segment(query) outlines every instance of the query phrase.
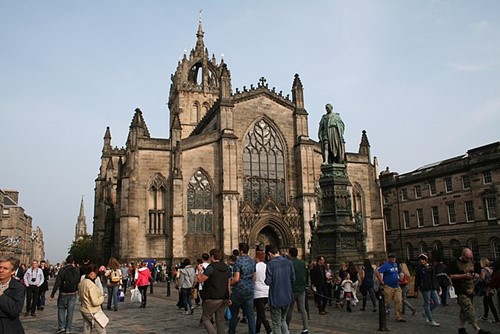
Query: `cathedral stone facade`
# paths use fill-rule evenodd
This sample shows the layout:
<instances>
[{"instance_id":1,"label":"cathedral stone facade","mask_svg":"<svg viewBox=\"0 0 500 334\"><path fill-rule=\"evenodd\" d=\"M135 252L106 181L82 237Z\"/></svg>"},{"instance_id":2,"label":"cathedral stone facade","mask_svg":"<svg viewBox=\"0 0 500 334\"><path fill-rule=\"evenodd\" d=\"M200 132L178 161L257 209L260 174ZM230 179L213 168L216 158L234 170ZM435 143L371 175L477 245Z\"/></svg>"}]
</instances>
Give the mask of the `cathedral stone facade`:
<instances>
[{"instance_id":1,"label":"cathedral stone facade","mask_svg":"<svg viewBox=\"0 0 500 334\"><path fill-rule=\"evenodd\" d=\"M142 110L135 109L125 147L120 148L111 146L111 130L107 128L104 137L100 170L96 179L93 235L97 261L106 262L111 255L123 260L153 259L171 261L186 257L194 259L213 248L221 248L227 255L242 242L248 242L252 248L271 244L286 248L296 246L302 256L309 257L311 247L311 226L319 223L319 183L322 160L320 144L309 137L308 113L305 108L302 82L297 74L293 77L291 97L268 86L265 78L260 78L258 84L233 90L230 70L222 59L219 64L204 45L204 34L200 20L198 28L196 46L180 60L172 77L168 105L170 112L169 139L151 137ZM382 209L376 159L371 163L369 140L363 130L359 152L346 154L347 169L352 187L352 219L361 217L367 256L376 259L384 255L385 245Z\"/></svg>"}]
</instances>

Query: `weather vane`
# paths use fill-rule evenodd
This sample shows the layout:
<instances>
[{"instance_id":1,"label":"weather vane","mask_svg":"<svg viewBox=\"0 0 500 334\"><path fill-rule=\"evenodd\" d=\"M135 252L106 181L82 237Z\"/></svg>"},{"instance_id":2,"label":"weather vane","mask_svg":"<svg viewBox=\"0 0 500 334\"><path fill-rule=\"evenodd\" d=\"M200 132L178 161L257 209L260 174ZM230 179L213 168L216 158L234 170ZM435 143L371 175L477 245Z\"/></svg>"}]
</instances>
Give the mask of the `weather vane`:
<instances>
[{"instance_id":1,"label":"weather vane","mask_svg":"<svg viewBox=\"0 0 500 334\"><path fill-rule=\"evenodd\" d=\"M202 9L200 9L199 12L199 21L201 24L202 18Z\"/></svg>"}]
</instances>

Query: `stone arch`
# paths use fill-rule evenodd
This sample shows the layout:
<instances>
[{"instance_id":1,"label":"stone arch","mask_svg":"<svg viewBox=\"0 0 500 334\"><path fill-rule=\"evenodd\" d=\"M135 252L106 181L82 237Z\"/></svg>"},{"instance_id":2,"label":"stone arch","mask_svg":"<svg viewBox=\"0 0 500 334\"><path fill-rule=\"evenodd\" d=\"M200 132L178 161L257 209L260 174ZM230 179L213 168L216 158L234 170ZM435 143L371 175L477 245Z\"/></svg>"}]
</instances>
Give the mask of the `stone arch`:
<instances>
[{"instance_id":1,"label":"stone arch","mask_svg":"<svg viewBox=\"0 0 500 334\"><path fill-rule=\"evenodd\" d=\"M164 234L166 230L166 221L165 217L166 213L167 197L167 179L160 173L153 174L148 183L148 209L147 230L149 235Z\"/></svg>"},{"instance_id":2,"label":"stone arch","mask_svg":"<svg viewBox=\"0 0 500 334\"><path fill-rule=\"evenodd\" d=\"M496 237L492 237L491 239L490 237L489 243L491 247L491 256L493 260L500 260L500 238Z\"/></svg>"},{"instance_id":3,"label":"stone arch","mask_svg":"<svg viewBox=\"0 0 500 334\"><path fill-rule=\"evenodd\" d=\"M255 224L249 235L249 245L256 245L266 240L267 239L271 242L276 242L275 246L285 249L293 245L293 237L290 229L284 221L280 217L273 215L268 215L259 219Z\"/></svg>"},{"instance_id":4,"label":"stone arch","mask_svg":"<svg viewBox=\"0 0 500 334\"><path fill-rule=\"evenodd\" d=\"M188 178L187 192L187 234L207 234L212 235L214 230L213 219L213 184L210 179L208 173L200 167Z\"/></svg>"}]
</instances>

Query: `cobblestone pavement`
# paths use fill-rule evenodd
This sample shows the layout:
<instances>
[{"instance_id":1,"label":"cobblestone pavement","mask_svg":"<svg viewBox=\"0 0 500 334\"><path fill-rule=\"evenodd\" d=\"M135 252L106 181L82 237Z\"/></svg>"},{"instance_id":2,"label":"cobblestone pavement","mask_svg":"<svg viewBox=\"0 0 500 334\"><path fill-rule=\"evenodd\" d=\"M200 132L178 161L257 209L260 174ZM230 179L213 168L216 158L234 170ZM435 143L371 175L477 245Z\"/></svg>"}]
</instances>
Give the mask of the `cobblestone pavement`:
<instances>
[{"instance_id":1,"label":"cobblestone pavement","mask_svg":"<svg viewBox=\"0 0 500 334\"><path fill-rule=\"evenodd\" d=\"M172 289L171 296L167 298L167 288L161 283L154 286L154 294L148 294L147 305L145 309L139 308L139 305L130 303L130 296L128 292L125 302L120 303L118 311L105 311L110 319L106 332L119 334L140 333L207 333L199 322L201 314L201 308L196 308L193 315L185 315L183 310L179 310L176 306L178 296L177 290ZM310 298L309 303L311 308L309 333L333 333L337 334L352 333L378 333L378 313L371 312L371 308L367 308L367 311L360 311L359 306L354 307L352 312L348 313L345 309L327 307L329 314L320 316L314 307L314 302ZM426 323L425 319L422 315L422 298L418 299L409 299L412 304L418 307L415 316L406 315L406 323L396 323L392 312L387 318L387 328L394 333L436 334L445 333L457 333L459 307L455 302L448 306L437 308L434 312L434 319L440 323L441 327L432 327ZM57 329L57 316L56 301L50 302L47 297L47 304L45 310L37 312L37 317L20 317L27 334L55 333ZM82 319L77 302L73 324L73 333L82 333ZM299 313L294 312L292 323L290 327L290 334L300 333L302 329ZM483 329L496 333L500 333L500 326L482 321L481 325ZM247 333L246 324L238 324L237 333ZM472 327L466 326L468 333L474 333ZM482 302L478 299L479 308L482 313Z\"/></svg>"}]
</instances>

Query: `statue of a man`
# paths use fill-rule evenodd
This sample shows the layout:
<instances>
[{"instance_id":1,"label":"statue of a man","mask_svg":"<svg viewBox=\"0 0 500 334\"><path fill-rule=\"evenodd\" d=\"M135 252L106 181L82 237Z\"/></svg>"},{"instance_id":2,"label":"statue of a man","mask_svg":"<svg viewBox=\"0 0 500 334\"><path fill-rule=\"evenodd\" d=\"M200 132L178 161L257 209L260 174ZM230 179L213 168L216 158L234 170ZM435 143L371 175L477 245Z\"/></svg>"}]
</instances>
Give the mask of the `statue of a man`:
<instances>
[{"instance_id":1,"label":"statue of a man","mask_svg":"<svg viewBox=\"0 0 500 334\"><path fill-rule=\"evenodd\" d=\"M326 104L325 108L327 113L322 116L319 126L318 136L321 143L321 146L323 158L323 164L344 163L345 151L344 139L343 137L345 126L338 113L333 112L334 109L332 104Z\"/></svg>"}]
</instances>

